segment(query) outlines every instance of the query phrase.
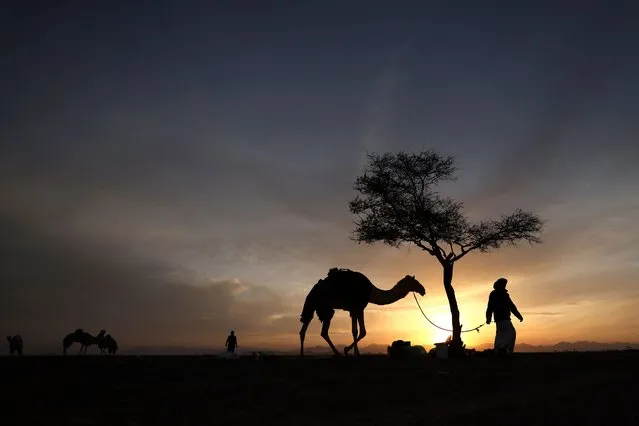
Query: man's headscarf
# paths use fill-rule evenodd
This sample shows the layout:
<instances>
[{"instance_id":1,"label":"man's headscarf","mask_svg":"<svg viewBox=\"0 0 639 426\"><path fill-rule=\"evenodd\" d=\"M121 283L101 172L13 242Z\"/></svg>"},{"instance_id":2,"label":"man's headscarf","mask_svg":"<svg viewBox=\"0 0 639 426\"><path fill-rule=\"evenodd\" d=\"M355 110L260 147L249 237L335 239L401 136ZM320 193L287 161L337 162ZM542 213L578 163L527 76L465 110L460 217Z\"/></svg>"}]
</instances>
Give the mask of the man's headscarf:
<instances>
[{"instance_id":1,"label":"man's headscarf","mask_svg":"<svg viewBox=\"0 0 639 426\"><path fill-rule=\"evenodd\" d=\"M494 282L493 287L496 290L505 290L508 280L504 278L500 278Z\"/></svg>"}]
</instances>

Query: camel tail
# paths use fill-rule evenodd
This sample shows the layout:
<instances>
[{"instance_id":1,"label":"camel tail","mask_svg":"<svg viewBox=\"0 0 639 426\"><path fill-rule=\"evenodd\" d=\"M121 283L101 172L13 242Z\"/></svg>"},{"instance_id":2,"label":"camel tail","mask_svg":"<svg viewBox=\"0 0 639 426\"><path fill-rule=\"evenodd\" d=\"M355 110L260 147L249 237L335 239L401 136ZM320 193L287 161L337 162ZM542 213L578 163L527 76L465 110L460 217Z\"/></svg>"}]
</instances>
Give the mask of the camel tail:
<instances>
[{"instance_id":1,"label":"camel tail","mask_svg":"<svg viewBox=\"0 0 639 426\"><path fill-rule=\"evenodd\" d=\"M300 316L300 320L303 324L307 324L311 322L314 316L315 311L316 307L317 295L317 284L311 290L307 296L304 303L301 315Z\"/></svg>"}]
</instances>

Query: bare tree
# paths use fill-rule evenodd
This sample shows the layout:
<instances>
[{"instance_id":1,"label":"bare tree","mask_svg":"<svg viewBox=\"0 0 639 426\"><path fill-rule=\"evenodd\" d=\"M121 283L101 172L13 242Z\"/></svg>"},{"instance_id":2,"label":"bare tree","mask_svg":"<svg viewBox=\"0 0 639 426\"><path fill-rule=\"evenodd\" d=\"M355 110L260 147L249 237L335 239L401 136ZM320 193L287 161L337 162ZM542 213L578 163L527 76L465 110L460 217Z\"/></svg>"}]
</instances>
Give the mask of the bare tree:
<instances>
[{"instance_id":1,"label":"bare tree","mask_svg":"<svg viewBox=\"0 0 639 426\"><path fill-rule=\"evenodd\" d=\"M538 215L517 209L511 214L471 224L462 210L463 204L448 197L442 196L435 190L439 182L456 180L455 157L445 157L429 149L418 153L400 153L368 154L368 163L361 175L357 177L354 188L360 193L349 203L350 212L358 216L352 239L361 243L372 244L379 241L394 247L399 247L403 244L413 244L437 259L443 268L443 283L451 311L453 331L451 355L459 355L462 351L460 316L453 285L453 265L471 251L486 252L510 245L515 246L520 242L541 243L540 236L544 222Z\"/></svg>"}]
</instances>

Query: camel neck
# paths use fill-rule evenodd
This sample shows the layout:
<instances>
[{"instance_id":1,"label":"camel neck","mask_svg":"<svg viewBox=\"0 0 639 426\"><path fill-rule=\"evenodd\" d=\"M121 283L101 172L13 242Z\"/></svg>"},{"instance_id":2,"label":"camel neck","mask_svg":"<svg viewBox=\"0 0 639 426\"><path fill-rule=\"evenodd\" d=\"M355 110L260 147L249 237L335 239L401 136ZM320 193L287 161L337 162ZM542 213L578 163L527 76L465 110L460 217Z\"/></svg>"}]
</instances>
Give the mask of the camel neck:
<instances>
[{"instance_id":1,"label":"camel neck","mask_svg":"<svg viewBox=\"0 0 639 426\"><path fill-rule=\"evenodd\" d=\"M392 289L388 290L383 290L373 286L369 301L374 304L379 305L384 305L391 304L405 297L407 292L401 289L396 284Z\"/></svg>"}]
</instances>

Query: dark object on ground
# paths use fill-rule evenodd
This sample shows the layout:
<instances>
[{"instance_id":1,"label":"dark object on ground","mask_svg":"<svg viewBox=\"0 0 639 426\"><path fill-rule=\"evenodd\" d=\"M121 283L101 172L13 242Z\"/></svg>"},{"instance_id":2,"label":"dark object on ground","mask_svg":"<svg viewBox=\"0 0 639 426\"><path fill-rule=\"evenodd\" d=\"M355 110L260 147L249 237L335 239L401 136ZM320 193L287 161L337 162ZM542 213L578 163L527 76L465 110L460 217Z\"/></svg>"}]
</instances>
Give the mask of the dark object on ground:
<instances>
[{"instance_id":1,"label":"dark object on ground","mask_svg":"<svg viewBox=\"0 0 639 426\"><path fill-rule=\"evenodd\" d=\"M394 360L421 357L427 356L427 352L423 346L412 346L410 341L396 340L391 345L387 347L387 354L389 358Z\"/></svg>"},{"instance_id":2,"label":"dark object on ground","mask_svg":"<svg viewBox=\"0 0 639 426\"><path fill-rule=\"evenodd\" d=\"M278 355L269 352L259 351L257 352L253 352L251 355L251 359L261 362L272 362L278 359ZM245 357L241 357L239 358L243 358Z\"/></svg>"},{"instance_id":3,"label":"dark object on ground","mask_svg":"<svg viewBox=\"0 0 639 426\"><path fill-rule=\"evenodd\" d=\"M477 358L478 357L480 357L484 358L488 357L492 357L495 355L493 349L486 349L484 350L476 353Z\"/></svg>"}]
</instances>

